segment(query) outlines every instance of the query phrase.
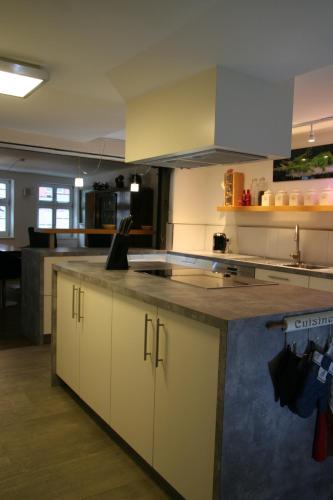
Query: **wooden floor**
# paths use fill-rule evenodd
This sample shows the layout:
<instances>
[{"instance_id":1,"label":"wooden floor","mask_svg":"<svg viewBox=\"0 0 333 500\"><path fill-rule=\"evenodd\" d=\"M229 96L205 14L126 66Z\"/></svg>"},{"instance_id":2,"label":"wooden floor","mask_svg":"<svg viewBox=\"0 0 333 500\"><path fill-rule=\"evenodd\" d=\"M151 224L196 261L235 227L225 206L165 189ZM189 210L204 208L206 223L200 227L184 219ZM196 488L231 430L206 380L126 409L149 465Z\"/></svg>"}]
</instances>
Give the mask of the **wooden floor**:
<instances>
[{"instance_id":1,"label":"wooden floor","mask_svg":"<svg viewBox=\"0 0 333 500\"><path fill-rule=\"evenodd\" d=\"M50 387L50 345L15 348L0 351L0 500L69 500L76 499L107 500L156 500L170 498L131 457L108 434L71 396L62 386Z\"/></svg>"}]
</instances>

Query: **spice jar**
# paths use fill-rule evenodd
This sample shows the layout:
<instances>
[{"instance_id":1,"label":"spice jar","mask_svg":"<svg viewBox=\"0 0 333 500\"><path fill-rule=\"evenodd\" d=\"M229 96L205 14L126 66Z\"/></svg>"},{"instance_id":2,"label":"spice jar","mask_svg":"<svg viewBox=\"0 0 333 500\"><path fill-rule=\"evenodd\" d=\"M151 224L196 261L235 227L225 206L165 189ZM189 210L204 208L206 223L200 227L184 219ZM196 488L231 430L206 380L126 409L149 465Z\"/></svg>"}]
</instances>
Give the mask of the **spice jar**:
<instances>
[{"instance_id":1,"label":"spice jar","mask_svg":"<svg viewBox=\"0 0 333 500\"><path fill-rule=\"evenodd\" d=\"M293 190L292 190L289 197L289 206L298 206L303 205L304 201L303 199L303 195L301 191L297 189Z\"/></svg>"},{"instance_id":2,"label":"spice jar","mask_svg":"<svg viewBox=\"0 0 333 500\"><path fill-rule=\"evenodd\" d=\"M304 205L314 205L318 204L318 194L316 190L310 189L306 191L304 195Z\"/></svg>"},{"instance_id":3,"label":"spice jar","mask_svg":"<svg viewBox=\"0 0 333 500\"><path fill-rule=\"evenodd\" d=\"M266 190L263 195L262 198L262 206L270 206L274 205L274 196L271 190Z\"/></svg>"},{"instance_id":4,"label":"spice jar","mask_svg":"<svg viewBox=\"0 0 333 500\"><path fill-rule=\"evenodd\" d=\"M321 191L319 200L319 204L322 205L333 205L333 190L330 186L327 187Z\"/></svg>"},{"instance_id":5,"label":"spice jar","mask_svg":"<svg viewBox=\"0 0 333 500\"><path fill-rule=\"evenodd\" d=\"M289 201L289 197L287 191L281 190L280 190L276 193L275 198L275 206L284 206L288 205Z\"/></svg>"}]
</instances>

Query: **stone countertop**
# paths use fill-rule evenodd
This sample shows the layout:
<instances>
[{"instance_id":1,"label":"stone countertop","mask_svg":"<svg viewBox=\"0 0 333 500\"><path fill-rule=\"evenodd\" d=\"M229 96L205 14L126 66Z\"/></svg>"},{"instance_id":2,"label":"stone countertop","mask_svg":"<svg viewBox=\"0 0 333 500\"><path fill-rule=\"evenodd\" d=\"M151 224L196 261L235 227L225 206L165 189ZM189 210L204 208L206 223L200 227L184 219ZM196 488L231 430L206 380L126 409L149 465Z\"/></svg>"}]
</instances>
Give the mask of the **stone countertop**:
<instances>
[{"instance_id":1,"label":"stone countertop","mask_svg":"<svg viewBox=\"0 0 333 500\"><path fill-rule=\"evenodd\" d=\"M129 271L106 271L102 263L76 262L53 265L53 270L63 272L78 280L102 287L184 315L190 318L221 328L229 321L282 314L291 315L295 313L311 312L333 308L333 294L315 290L280 284L248 287L217 289L206 289L174 282L163 278L135 272L134 269L140 269L174 267L178 265L163 262L159 263L153 262L133 262Z\"/></svg>"},{"instance_id":2,"label":"stone countertop","mask_svg":"<svg viewBox=\"0 0 333 500\"><path fill-rule=\"evenodd\" d=\"M257 256L253 256L238 254L231 254L215 252L195 251L181 251L173 250L168 252L169 255L178 255L196 259L212 260L228 264L235 264L244 265L251 267L262 268L275 271L319 277L329 279L333 279L333 267L326 267L322 266L322 269L309 269L289 267L285 265L291 262L288 260L284 260Z\"/></svg>"}]
</instances>

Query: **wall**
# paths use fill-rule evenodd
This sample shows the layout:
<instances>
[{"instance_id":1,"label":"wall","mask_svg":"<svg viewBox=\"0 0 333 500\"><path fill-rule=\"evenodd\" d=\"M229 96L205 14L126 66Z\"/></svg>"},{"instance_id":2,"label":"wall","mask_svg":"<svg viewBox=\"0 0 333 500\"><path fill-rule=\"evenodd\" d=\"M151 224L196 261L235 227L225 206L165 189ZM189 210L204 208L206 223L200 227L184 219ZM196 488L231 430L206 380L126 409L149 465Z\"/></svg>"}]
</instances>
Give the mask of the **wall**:
<instances>
[{"instance_id":1,"label":"wall","mask_svg":"<svg viewBox=\"0 0 333 500\"><path fill-rule=\"evenodd\" d=\"M173 172L172 178L169 220L173 227L173 249L184 250L212 251L212 233L220 231L225 232L231 241L232 252L250 255L289 259L290 252L294 249L293 229L297 222L301 228L300 236L302 257L307 261L333 265L333 218L332 213L287 212L255 213L229 213L217 212L216 207L224 204L224 192L221 185L225 171L231 166L216 166L196 169L178 169ZM328 185L333 186L333 179L325 179L272 183L273 164L271 160L232 166L234 170L244 172L245 176L245 186L250 187L252 178L264 176L273 192L283 188L289 191L298 188L304 191L311 188L319 190Z\"/></svg>"},{"instance_id":2,"label":"wall","mask_svg":"<svg viewBox=\"0 0 333 500\"><path fill-rule=\"evenodd\" d=\"M73 186L73 180L70 178L24 173L20 173L8 171L0 171L0 178L14 180L14 238L0 238L0 243L5 243L13 245L17 247L25 246L29 244L28 232L27 228L30 226L36 226L37 218L37 186L44 183L53 184L61 184ZM73 241L73 238L65 238L62 244L68 246L76 245L76 240ZM23 188L29 188L31 192L30 196L23 196Z\"/></svg>"}]
</instances>

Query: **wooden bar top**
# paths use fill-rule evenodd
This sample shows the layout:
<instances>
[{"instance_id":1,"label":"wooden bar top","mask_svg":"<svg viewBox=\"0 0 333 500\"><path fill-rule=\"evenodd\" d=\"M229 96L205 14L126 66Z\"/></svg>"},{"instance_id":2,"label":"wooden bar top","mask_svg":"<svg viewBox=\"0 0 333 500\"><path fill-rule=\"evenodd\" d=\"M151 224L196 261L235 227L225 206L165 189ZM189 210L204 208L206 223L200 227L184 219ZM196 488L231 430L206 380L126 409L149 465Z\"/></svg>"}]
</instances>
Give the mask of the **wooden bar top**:
<instances>
[{"instance_id":1,"label":"wooden bar top","mask_svg":"<svg viewBox=\"0 0 333 500\"><path fill-rule=\"evenodd\" d=\"M38 232L50 234L114 234L118 231L115 229L91 228L73 228L69 229L38 229ZM143 229L133 229L128 233L131 235L152 235L154 230Z\"/></svg>"}]
</instances>

